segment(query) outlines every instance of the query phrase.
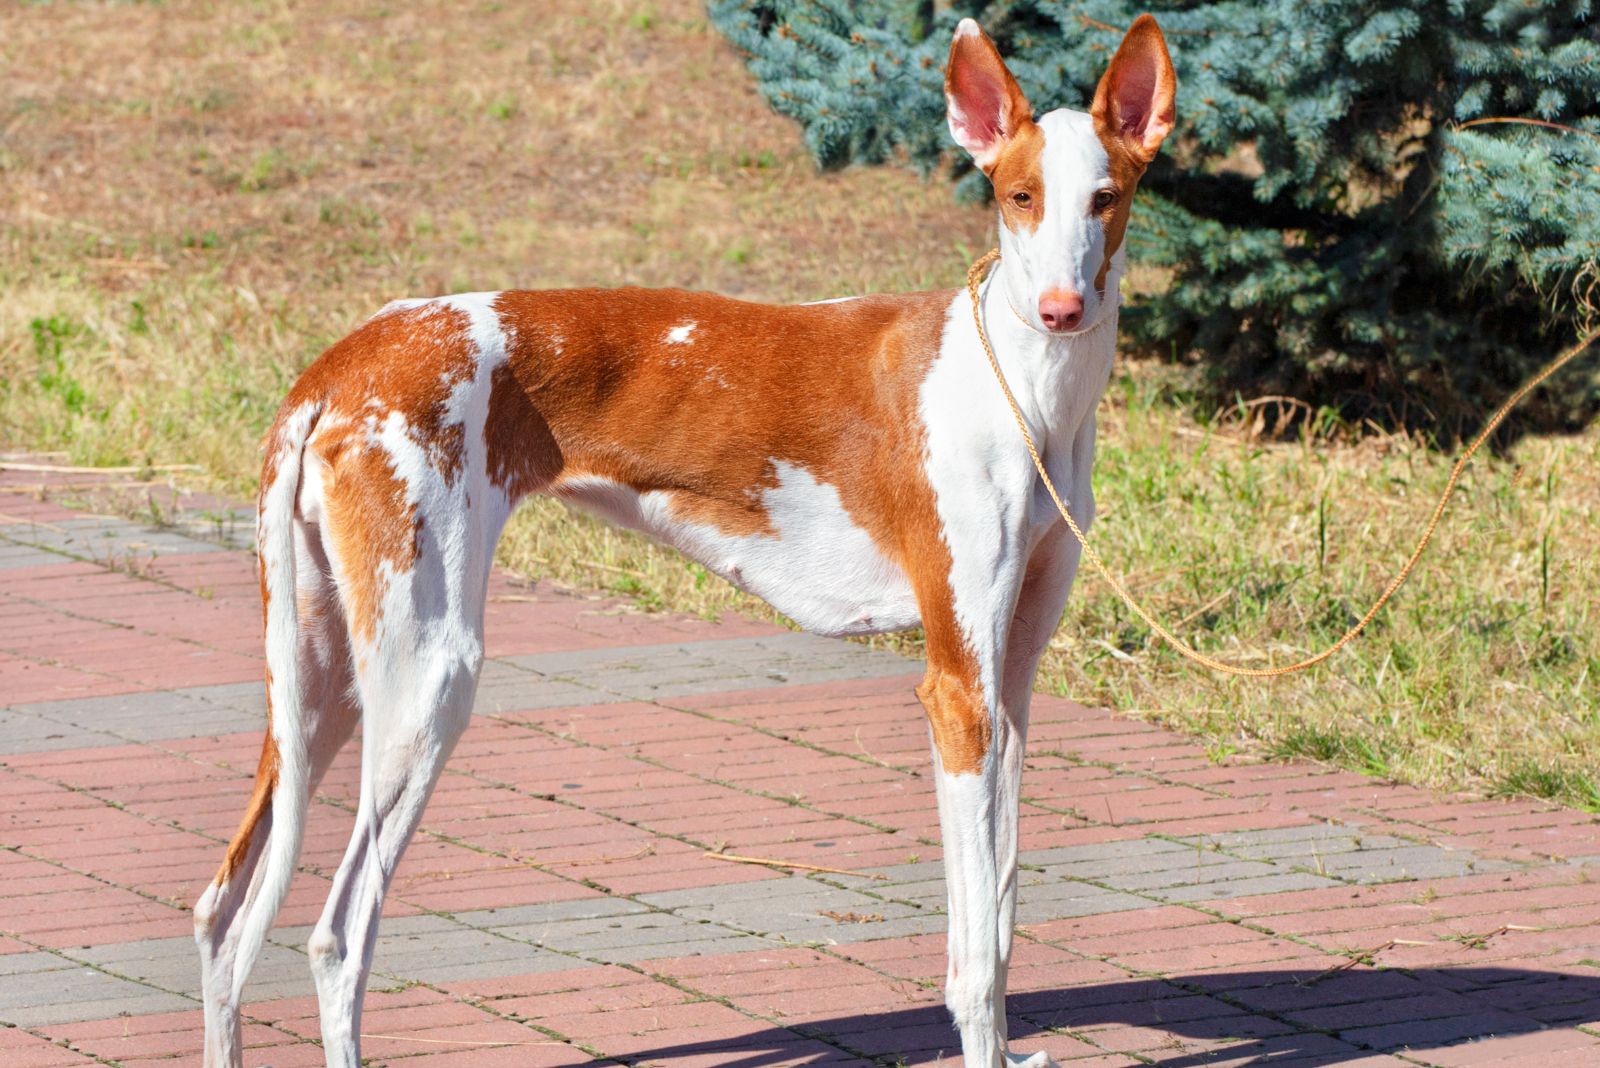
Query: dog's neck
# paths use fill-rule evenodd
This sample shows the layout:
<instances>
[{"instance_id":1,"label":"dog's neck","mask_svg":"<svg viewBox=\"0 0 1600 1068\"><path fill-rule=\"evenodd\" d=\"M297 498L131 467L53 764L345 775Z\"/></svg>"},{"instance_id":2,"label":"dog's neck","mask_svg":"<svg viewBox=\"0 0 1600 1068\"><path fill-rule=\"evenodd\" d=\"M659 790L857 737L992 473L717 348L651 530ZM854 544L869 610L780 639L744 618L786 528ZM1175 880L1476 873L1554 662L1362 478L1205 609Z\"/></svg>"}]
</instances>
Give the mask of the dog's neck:
<instances>
[{"instance_id":1,"label":"dog's neck","mask_svg":"<svg viewBox=\"0 0 1600 1068\"><path fill-rule=\"evenodd\" d=\"M1001 263L979 288L983 324L1002 370L1028 422L1049 436L1055 431L1073 432L1097 402L1108 380L1115 351L1119 305L1120 261L1108 275L1106 292L1109 299L1094 325L1073 334L1050 334L1038 330L1024 320L1009 303ZM962 314L970 315L970 300L962 294Z\"/></svg>"}]
</instances>

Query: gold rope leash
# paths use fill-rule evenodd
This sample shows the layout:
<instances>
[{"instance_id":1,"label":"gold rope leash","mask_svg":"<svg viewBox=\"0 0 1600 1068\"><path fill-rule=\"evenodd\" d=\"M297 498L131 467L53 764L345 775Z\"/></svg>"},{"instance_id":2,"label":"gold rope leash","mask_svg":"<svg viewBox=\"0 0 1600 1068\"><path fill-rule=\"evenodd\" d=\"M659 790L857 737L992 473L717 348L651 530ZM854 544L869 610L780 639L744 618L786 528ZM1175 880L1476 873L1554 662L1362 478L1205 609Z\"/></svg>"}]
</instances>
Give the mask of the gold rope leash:
<instances>
[{"instance_id":1,"label":"gold rope leash","mask_svg":"<svg viewBox=\"0 0 1600 1068\"><path fill-rule=\"evenodd\" d=\"M1221 661L1196 650L1170 632L1128 593L1121 581L1114 576L1067 509L1046 470L1014 396L999 365L982 320L978 288L986 268L1000 259L999 249L992 249L968 268L967 285L978 335L1035 467L1058 510L1093 565L1122 601L1159 636L1183 656L1214 671L1245 677L1270 678L1298 672L1322 663L1360 634L1406 580L1429 543L1466 464L1521 400L1600 338L1600 327L1591 330L1575 344L1563 351L1502 404L1456 462L1438 502L1413 552L1365 615L1324 651L1292 664L1267 668L1247 668Z\"/></svg>"}]
</instances>

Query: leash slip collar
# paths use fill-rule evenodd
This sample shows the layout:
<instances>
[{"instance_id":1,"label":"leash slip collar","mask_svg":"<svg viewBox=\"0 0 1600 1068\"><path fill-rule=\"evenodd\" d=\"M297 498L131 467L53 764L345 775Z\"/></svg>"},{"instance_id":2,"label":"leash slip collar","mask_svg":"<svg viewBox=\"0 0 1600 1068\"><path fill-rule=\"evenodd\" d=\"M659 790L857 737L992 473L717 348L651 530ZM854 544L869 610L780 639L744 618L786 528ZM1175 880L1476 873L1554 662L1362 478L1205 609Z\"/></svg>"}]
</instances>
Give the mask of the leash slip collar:
<instances>
[{"instance_id":1,"label":"leash slip collar","mask_svg":"<svg viewBox=\"0 0 1600 1068\"><path fill-rule=\"evenodd\" d=\"M1273 678L1303 671L1324 662L1361 634L1408 578L1432 538L1454 490L1469 461L1517 405L1536 388L1600 339L1600 326L1590 330L1515 391L1492 416L1459 457L1412 553L1365 614L1331 645L1316 654L1290 664L1264 668L1243 667L1211 657L1178 638L1130 595L1122 581L1113 574L1066 507L1047 471L997 359L983 322L978 288L988 268L1001 259L999 249L992 249L970 266L966 279L978 337L1039 477L1075 539L1095 569L1118 596L1154 633L1187 659L1216 672L1251 678Z\"/></svg>"}]
</instances>

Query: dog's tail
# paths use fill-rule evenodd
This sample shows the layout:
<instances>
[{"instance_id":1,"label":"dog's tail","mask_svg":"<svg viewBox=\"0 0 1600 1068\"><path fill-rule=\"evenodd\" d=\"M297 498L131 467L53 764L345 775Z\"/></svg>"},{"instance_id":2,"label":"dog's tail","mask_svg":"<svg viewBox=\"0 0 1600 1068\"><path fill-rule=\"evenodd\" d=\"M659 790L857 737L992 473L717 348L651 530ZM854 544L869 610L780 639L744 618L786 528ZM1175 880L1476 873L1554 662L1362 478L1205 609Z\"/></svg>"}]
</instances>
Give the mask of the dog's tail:
<instances>
[{"instance_id":1,"label":"dog's tail","mask_svg":"<svg viewBox=\"0 0 1600 1068\"><path fill-rule=\"evenodd\" d=\"M300 850L310 798L310 762L299 667L299 645L294 528L306 443L320 413L318 404L307 404L290 413L269 439L267 466L271 482L264 478L258 508L257 539L263 601L268 699L268 730L257 785L258 796L263 790L262 776L270 777L270 829L250 905L243 917L234 969L232 995L236 1002L290 887ZM276 751L270 770L267 747Z\"/></svg>"},{"instance_id":2,"label":"dog's tail","mask_svg":"<svg viewBox=\"0 0 1600 1068\"><path fill-rule=\"evenodd\" d=\"M283 414L270 433L258 507L257 540L265 629L268 719L253 795L216 876L194 906L195 935L201 958L206 1024L205 1064L210 1068L242 1064L240 997L293 878L309 805L310 771L299 670L299 626L296 592L296 515L305 446L321 410L314 402Z\"/></svg>"}]
</instances>

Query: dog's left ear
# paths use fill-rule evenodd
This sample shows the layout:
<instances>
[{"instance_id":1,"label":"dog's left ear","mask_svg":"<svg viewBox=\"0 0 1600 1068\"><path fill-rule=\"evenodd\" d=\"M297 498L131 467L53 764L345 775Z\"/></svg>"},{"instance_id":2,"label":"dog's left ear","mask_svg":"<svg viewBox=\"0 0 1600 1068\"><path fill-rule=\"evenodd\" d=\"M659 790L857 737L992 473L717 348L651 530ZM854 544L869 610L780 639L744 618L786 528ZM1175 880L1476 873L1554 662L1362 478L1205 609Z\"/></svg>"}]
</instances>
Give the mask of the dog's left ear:
<instances>
[{"instance_id":1,"label":"dog's left ear","mask_svg":"<svg viewBox=\"0 0 1600 1068\"><path fill-rule=\"evenodd\" d=\"M1099 83L1090 111L1102 141L1118 143L1141 162L1148 165L1175 124L1176 77L1162 33L1152 15L1142 14L1132 23Z\"/></svg>"},{"instance_id":2,"label":"dog's left ear","mask_svg":"<svg viewBox=\"0 0 1600 1068\"><path fill-rule=\"evenodd\" d=\"M1005 143L1033 120L1031 107L990 39L973 19L962 19L955 31L945 75L945 90L949 128L954 139L969 152L981 170L988 174L996 162Z\"/></svg>"}]
</instances>

